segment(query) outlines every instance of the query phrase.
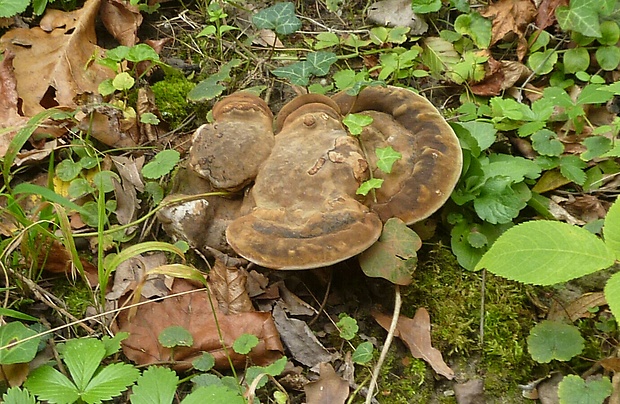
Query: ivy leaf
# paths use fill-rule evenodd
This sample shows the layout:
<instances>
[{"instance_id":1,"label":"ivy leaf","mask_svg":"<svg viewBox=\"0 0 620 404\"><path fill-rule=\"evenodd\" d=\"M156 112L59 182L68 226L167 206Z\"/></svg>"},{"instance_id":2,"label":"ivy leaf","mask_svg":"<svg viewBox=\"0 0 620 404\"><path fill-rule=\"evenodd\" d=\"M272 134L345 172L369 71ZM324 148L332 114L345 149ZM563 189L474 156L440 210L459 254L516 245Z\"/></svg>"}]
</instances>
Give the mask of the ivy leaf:
<instances>
[{"instance_id":1,"label":"ivy leaf","mask_svg":"<svg viewBox=\"0 0 620 404\"><path fill-rule=\"evenodd\" d=\"M597 8L598 0L570 0L569 6L561 6L556 8L556 18L560 26L564 30L569 30L576 31L585 36L594 37L601 37L599 18Z\"/></svg>"},{"instance_id":2,"label":"ivy leaf","mask_svg":"<svg viewBox=\"0 0 620 404\"><path fill-rule=\"evenodd\" d=\"M373 189L377 189L381 188L382 185L384 181L385 180L381 179L373 178L362 183L356 191L356 194L365 196Z\"/></svg>"},{"instance_id":3,"label":"ivy leaf","mask_svg":"<svg viewBox=\"0 0 620 404\"><path fill-rule=\"evenodd\" d=\"M179 379L175 372L167 368L159 366L149 366L138 379L136 384L132 389L132 394L130 398L132 404L172 403L175 395Z\"/></svg>"},{"instance_id":4,"label":"ivy leaf","mask_svg":"<svg viewBox=\"0 0 620 404\"><path fill-rule=\"evenodd\" d=\"M491 21L488 20L475 11L469 14L462 14L457 17L454 23L454 27L455 31L462 35L466 35L472 38L473 42L478 48L485 49L489 47L492 35L491 33L492 25Z\"/></svg>"},{"instance_id":5,"label":"ivy leaf","mask_svg":"<svg viewBox=\"0 0 620 404\"><path fill-rule=\"evenodd\" d=\"M588 164L577 156L569 155L567 156L562 156L560 159L560 171L563 176L567 179L579 185L583 185L585 182L587 177L584 170Z\"/></svg>"},{"instance_id":6,"label":"ivy leaf","mask_svg":"<svg viewBox=\"0 0 620 404\"><path fill-rule=\"evenodd\" d=\"M577 375L566 375L558 385L558 395L560 404L601 404L612 394L613 388L612 384L606 376L598 380L590 380L586 381Z\"/></svg>"},{"instance_id":7,"label":"ivy leaf","mask_svg":"<svg viewBox=\"0 0 620 404\"><path fill-rule=\"evenodd\" d=\"M319 77L327 75L332 64L337 61L337 55L332 52L318 51L320 52L312 52L307 55L307 61L313 66L311 73Z\"/></svg>"},{"instance_id":8,"label":"ivy leaf","mask_svg":"<svg viewBox=\"0 0 620 404\"><path fill-rule=\"evenodd\" d=\"M385 223L379 240L359 256L360 265L365 274L370 277L380 277L388 280L393 283L401 285L406 285L410 284L412 280L412 276L417 264L417 255L416 251L421 247L421 241L417 234L412 230L401 220L397 218L390 218Z\"/></svg>"},{"instance_id":9,"label":"ivy leaf","mask_svg":"<svg viewBox=\"0 0 620 404\"><path fill-rule=\"evenodd\" d=\"M559 141L556 133L550 130L546 129L542 129L535 133L531 137L533 147L539 154L549 156L558 156L562 154L564 150L564 145Z\"/></svg>"},{"instance_id":10,"label":"ivy leaf","mask_svg":"<svg viewBox=\"0 0 620 404\"><path fill-rule=\"evenodd\" d=\"M540 363L548 363L554 359L566 362L583 351L585 341L581 335L577 327L571 324L547 320L543 320L532 328L527 339L528 349L533 359Z\"/></svg>"},{"instance_id":11,"label":"ivy leaf","mask_svg":"<svg viewBox=\"0 0 620 404\"><path fill-rule=\"evenodd\" d=\"M252 16L252 21L255 26L260 29L273 29L279 34L286 35L291 34L300 29L302 24L298 17L295 14L295 8L293 2L282 2L262 10Z\"/></svg>"},{"instance_id":12,"label":"ivy leaf","mask_svg":"<svg viewBox=\"0 0 620 404\"><path fill-rule=\"evenodd\" d=\"M314 68L311 62L307 61L296 62L287 66L276 68L272 72L275 76L287 79L293 84L302 86L306 86L308 84L310 75L311 75Z\"/></svg>"},{"instance_id":13,"label":"ivy leaf","mask_svg":"<svg viewBox=\"0 0 620 404\"><path fill-rule=\"evenodd\" d=\"M615 255L607 245L595 235L586 230L579 227L560 222L541 220L527 222L513 227L499 237L478 263L476 269L486 268L493 274L528 284L549 285L568 281L597 271L612 265L615 260Z\"/></svg>"},{"instance_id":14,"label":"ivy leaf","mask_svg":"<svg viewBox=\"0 0 620 404\"><path fill-rule=\"evenodd\" d=\"M371 116L360 114L356 114L352 113L345 116L342 122L348 129L350 134L356 136L360 134L365 126L372 124L373 120Z\"/></svg>"},{"instance_id":15,"label":"ivy leaf","mask_svg":"<svg viewBox=\"0 0 620 404\"><path fill-rule=\"evenodd\" d=\"M394 150L391 146L388 146L384 148L376 148L375 152L378 159L376 163L378 168L385 173L389 174L390 173L395 162L402 158L402 154Z\"/></svg>"},{"instance_id":16,"label":"ivy leaf","mask_svg":"<svg viewBox=\"0 0 620 404\"><path fill-rule=\"evenodd\" d=\"M509 223L512 219L517 217L521 209L525 207L531 195L527 186L523 183L516 184L515 188L511 187L512 179L502 176L497 176L487 180L481 189L480 194L474 201L474 209L480 218L494 224L500 224Z\"/></svg>"},{"instance_id":17,"label":"ivy leaf","mask_svg":"<svg viewBox=\"0 0 620 404\"><path fill-rule=\"evenodd\" d=\"M142 174L145 178L152 179L158 179L169 173L178 163L180 159L180 154L177 150L169 149L160 152L148 163L142 168Z\"/></svg>"},{"instance_id":18,"label":"ivy leaf","mask_svg":"<svg viewBox=\"0 0 620 404\"><path fill-rule=\"evenodd\" d=\"M351 358L353 362L359 364L363 364L367 363L372 359L373 355L374 348L372 342L366 341L360 344L355 350L352 355Z\"/></svg>"}]
</instances>

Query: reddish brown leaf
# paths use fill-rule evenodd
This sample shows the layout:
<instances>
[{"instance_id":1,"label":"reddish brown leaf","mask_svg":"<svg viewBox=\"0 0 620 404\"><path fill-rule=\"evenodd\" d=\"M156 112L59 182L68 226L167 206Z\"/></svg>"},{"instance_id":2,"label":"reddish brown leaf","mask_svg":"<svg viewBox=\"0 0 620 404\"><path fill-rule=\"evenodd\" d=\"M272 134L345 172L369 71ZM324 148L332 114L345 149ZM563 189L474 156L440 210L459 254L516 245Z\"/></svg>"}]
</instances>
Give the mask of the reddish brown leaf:
<instances>
[{"instance_id":1,"label":"reddish brown leaf","mask_svg":"<svg viewBox=\"0 0 620 404\"><path fill-rule=\"evenodd\" d=\"M18 93L23 102L22 109L25 116L32 116L45 109L55 106L63 106L74 107L73 98L78 94L86 92L96 92L98 85L102 80L112 77L115 72L92 61L93 56L102 56L104 50L98 46L95 31L95 20L101 0L88 0L81 9L71 12L48 9L39 26L31 29L19 28L8 31L0 40L0 50L10 49L15 55L13 62L15 68Z\"/></svg>"},{"instance_id":2,"label":"reddish brown leaf","mask_svg":"<svg viewBox=\"0 0 620 404\"><path fill-rule=\"evenodd\" d=\"M538 11L536 19L536 25L538 28L539 32L550 26L554 24L556 20L555 15L555 10L560 6L568 6L569 2L568 0L542 0L538 8Z\"/></svg>"},{"instance_id":3,"label":"reddish brown leaf","mask_svg":"<svg viewBox=\"0 0 620 404\"><path fill-rule=\"evenodd\" d=\"M336 374L332 366L328 363L320 363L320 376L318 380L307 384L304 388L306 395L306 400L307 404L335 404L344 403L348 397L349 393L349 383Z\"/></svg>"},{"instance_id":4,"label":"reddish brown leaf","mask_svg":"<svg viewBox=\"0 0 620 404\"><path fill-rule=\"evenodd\" d=\"M122 343L123 351L128 358L138 364L142 365L165 361L176 361L174 368L179 371L191 368L191 361L201 355L203 351L210 352L215 358L217 369L228 369L230 365L227 358L227 353L235 366L242 367L246 365L246 356L235 353L230 347L237 338L246 332L258 336L259 344L248 354L251 361L258 365L266 365L281 357L283 349L279 336L270 313L260 312L250 312L226 315L216 307L214 314L209 300L216 299L206 291L200 290L188 281L181 279L175 279L171 292L178 293L196 290L198 291L139 306L134 317L129 318L129 310L121 312L114 327L115 332L126 331L131 335ZM171 350L159 344L158 335L169 326L182 326L192 334L195 343L190 347L175 347L173 358ZM219 332L221 333L225 347L220 343Z\"/></svg>"},{"instance_id":5,"label":"reddish brown leaf","mask_svg":"<svg viewBox=\"0 0 620 404\"><path fill-rule=\"evenodd\" d=\"M18 96L16 88L16 81L12 63L15 55L12 51L8 50L4 52L4 58L0 63L0 129L7 128L23 124L28 120L20 116L17 109L18 101ZM0 158L4 157L10 143L15 136L17 132L16 130L0 134Z\"/></svg>"},{"instance_id":6,"label":"reddish brown leaf","mask_svg":"<svg viewBox=\"0 0 620 404\"><path fill-rule=\"evenodd\" d=\"M101 5L100 13L101 21L107 29L121 45L132 46L138 42L137 33L138 29L141 24L143 19L138 7L132 5L127 2L116 0L104 0Z\"/></svg>"},{"instance_id":7,"label":"reddish brown leaf","mask_svg":"<svg viewBox=\"0 0 620 404\"><path fill-rule=\"evenodd\" d=\"M481 11L481 15L492 20L492 36L491 45L503 39L507 35L512 33L518 36L518 44L517 53L519 60L522 60L527 51L527 42L524 36L529 23L533 21L536 15L536 9L530 0L500 0Z\"/></svg>"},{"instance_id":8,"label":"reddish brown leaf","mask_svg":"<svg viewBox=\"0 0 620 404\"><path fill-rule=\"evenodd\" d=\"M454 372L444 361L441 352L431 346L430 325L430 316L428 312L425 308L419 308L416 313L413 319L400 315L398 321L396 330L394 335L402 340L409 349L414 357L424 360L431 365L435 371L450 380L454 378ZM375 310L370 313L384 329L388 330L392 321L392 317Z\"/></svg>"},{"instance_id":9,"label":"reddish brown leaf","mask_svg":"<svg viewBox=\"0 0 620 404\"><path fill-rule=\"evenodd\" d=\"M620 358L614 357L610 358L607 358L600 361L601 366L606 370L608 371L612 371L616 373L620 372Z\"/></svg>"}]
</instances>

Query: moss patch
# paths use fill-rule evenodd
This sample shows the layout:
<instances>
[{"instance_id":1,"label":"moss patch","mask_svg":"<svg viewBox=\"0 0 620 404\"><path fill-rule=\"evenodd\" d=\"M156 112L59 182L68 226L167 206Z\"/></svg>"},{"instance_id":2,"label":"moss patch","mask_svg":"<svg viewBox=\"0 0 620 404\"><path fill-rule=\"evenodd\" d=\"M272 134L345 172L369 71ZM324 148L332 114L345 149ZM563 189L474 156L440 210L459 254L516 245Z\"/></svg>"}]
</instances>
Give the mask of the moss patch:
<instances>
[{"instance_id":1,"label":"moss patch","mask_svg":"<svg viewBox=\"0 0 620 404\"><path fill-rule=\"evenodd\" d=\"M152 89L155 96L157 106L162 115L163 119L170 124L173 128L180 125L189 115L195 108L186 100L188 92L196 85L181 75L170 75L163 80L152 85Z\"/></svg>"}]
</instances>

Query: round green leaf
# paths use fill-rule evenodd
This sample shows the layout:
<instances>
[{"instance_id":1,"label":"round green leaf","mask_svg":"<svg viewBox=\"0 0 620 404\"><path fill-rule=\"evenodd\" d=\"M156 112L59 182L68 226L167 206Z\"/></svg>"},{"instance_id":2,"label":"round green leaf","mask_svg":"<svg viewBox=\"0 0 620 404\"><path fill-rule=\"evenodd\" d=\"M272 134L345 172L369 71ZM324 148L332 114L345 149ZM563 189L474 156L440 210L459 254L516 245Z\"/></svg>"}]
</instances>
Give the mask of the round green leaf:
<instances>
[{"instance_id":1,"label":"round green leaf","mask_svg":"<svg viewBox=\"0 0 620 404\"><path fill-rule=\"evenodd\" d=\"M244 355L248 354L252 349L258 345L259 341L257 337L252 334L244 333L235 340L233 344L233 349L236 353Z\"/></svg>"},{"instance_id":2,"label":"round green leaf","mask_svg":"<svg viewBox=\"0 0 620 404\"><path fill-rule=\"evenodd\" d=\"M582 352L584 347L584 340L577 327L569 324L548 320L544 320L532 328L532 329L527 339L528 349L533 359L540 363L548 363L552 360L567 361Z\"/></svg>"},{"instance_id":3,"label":"round green leaf","mask_svg":"<svg viewBox=\"0 0 620 404\"><path fill-rule=\"evenodd\" d=\"M620 28L617 22L609 20L601 23L600 26L601 33L601 37L596 39L600 44L604 45L615 46L620 39Z\"/></svg>"},{"instance_id":4,"label":"round green leaf","mask_svg":"<svg viewBox=\"0 0 620 404\"><path fill-rule=\"evenodd\" d=\"M608 378L604 377L598 380L589 380L587 382L577 375L566 375L558 385L558 395L560 404L602 404L606 398L611 395L613 388L612 384Z\"/></svg>"},{"instance_id":5,"label":"round green leaf","mask_svg":"<svg viewBox=\"0 0 620 404\"><path fill-rule=\"evenodd\" d=\"M488 20L480 15L479 13L473 12L474 13L458 15L454 23L454 27L455 31L462 35L467 35L471 37L476 46L482 49L485 49L489 47L491 40L491 33L492 23Z\"/></svg>"},{"instance_id":6,"label":"round green leaf","mask_svg":"<svg viewBox=\"0 0 620 404\"><path fill-rule=\"evenodd\" d=\"M96 188L101 188L105 194L114 190L113 178L120 183L120 177L115 173L111 171L105 170L96 173L92 178L93 183Z\"/></svg>"},{"instance_id":7,"label":"round green leaf","mask_svg":"<svg viewBox=\"0 0 620 404\"><path fill-rule=\"evenodd\" d=\"M0 350L0 365L6 365L20 363L28 363L35 357L40 338L34 338L30 340L16 345L10 348ZM0 346L5 346L14 342L22 340L38 334L18 321L14 321L0 327Z\"/></svg>"},{"instance_id":8,"label":"round green leaf","mask_svg":"<svg viewBox=\"0 0 620 404\"><path fill-rule=\"evenodd\" d=\"M98 227L98 206L96 202L92 201L87 201L89 202L84 203L79 213L82 220L85 224L91 227Z\"/></svg>"},{"instance_id":9,"label":"round green leaf","mask_svg":"<svg viewBox=\"0 0 620 404\"><path fill-rule=\"evenodd\" d=\"M533 70L535 74L539 75L543 75L547 74L551 72L558 59L558 55L556 51L552 49L550 49L543 52L536 52L530 55L527 65Z\"/></svg>"},{"instance_id":10,"label":"round green leaf","mask_svg":"<svg viewBox=\"0 0 620 404\"><path fill-rule=\"evenodd\" d=\"M145 178L154 179L160 178L169 173L176 165L180 159L180 154L177 150L168 149L160 152L148 163L142 168L142 173Z\"/></svg>"},{"instance_id":11,"label":"round green leaf","mask_svg":"<svg viewBox=\"0 0 620 404\"><path fill-rule=\"evenodd\" d=\"M215 364L215 359L213 355L207 352L203 352L203 354L198 358L192 361L192 366L197 370L204 372L206 372L213 368Z\"/></svg>"},{"instance_id":12,"label":"round green leaf","mask_svg":"<svg viewBox=\"0 0 620 404\"><path fill-rule=\"evenodd\" d=\"M564 54L563 60L564 64L564 73L575 73L581 71L585 71L589 67L590 61L590 57L589 53L586 48L578 47L576 48L568 49Z\"/></svg>"},{"instance_id":13,"label":"round green leaf","mask_svg":"<svg viewBox=\"0 0 620 404\"><path fill-rule=\"evenodd\" d=\"M161 345L167 348L172 348L178 346L182 346L191 347L193 344L193 336L188 330L183 327L179 326L171 326L166 328L159 334L158 339Z\"/></svg>"},{"instance_id":14,"label":"round green leaf","mask_svg":"<svg viewBox=\"0 0 620 404\"><path fill-rule=\"evenodd\" d=\"M615 260L615 254L597 236L579 227L560 222L539 220L524 223L513 227L500 236L476 266L476 270L486 268L493 274L524 283L540 285L549 285L568 281L597 271L611 266Z\"/></svg>"},{"instance_id":15,"label":"round green leaf","mask_svg":"<svg viewBox=\"0 0 620 404\"><path fill-rule=\"evenodd\" d=\"M127 90L131 89L135 83L135 80L126 72L122 72L113 77L112 84L115 89L120 91Z\"/></svg>"},{"instance_id":16,"label":"round green leaf","mask_svg":"<svg viewBox=\"0 0 620 404\"><path fill-rule=\"evenodd\" d=\"M69 159L65 159L59 163L56 167L55 171L56 175L60 180L65 181L70 181L78 176L82 169L81 165Z\"/></svg>"},{"instance_id":17,"label":"round green leaf","mask_svg":"<svg viewBox=\"0 0 620 404\"><path fill-rule=\"evenodd\" d=\"M146 44L138 44L128 49L126 56L126 60L136 63L143 61L158 61L159 57L158 53L150 46Z\"/></svg>"},{"instance_id":18,"label":"round green leaf","mask_svg":"<svg viewBox=\"0 0 620 404\"><path fill-rule=\"evenodd\" d=\"M562 142L559 141L556 133L547 129L543 129L538 131L531 136L532 146L539 154L547 156L558 156L562 154L564 150L564 146Z\"/></svg>"},{"instance_id":19,"label":"round green leaf","mask_svg":"<svg viewBox=\"0 0 620 404\"><path fill-rule=\"evenodd\" d=\"M117 90L113 84L113 83L112 79L104 79L98 86L98 91L100 95L105 96L112 94Z\"/></svg>"},{"instance_id":20,"label":"round green leaf","mask_svg":"<svg viewBox=\"0 0 620 404\"><path fill-rule=\"evenodd\" d=\"M340 337L346 340L349 340L353 339L359 330L359 327L355 319L345 314L346 315L341 315L340 319L336 325L340 331Z\"/></svg>"},{"instance_id":21,"label":"round green leaf","mask_svg":"<svg viewBox=\"0 0 620 404\"><path fill-rule=\"evenodd\" d=\"M68 195L72 198L77 198L90 193L95 190L86 179L81 178L77 178L70 183L68 190Z\"/></svg>"},{"instance_id":22,"label":"round green leaf","mask_svg":"<svg viewBox=\"0 0 620 404\"><path fill-rule=\"evenodd\" d=\"M421 14L436 12L440 10L442 4L441 0L414 0L411 2L412 8L414 13Z\"/></svg>"},{"instance_id":23,"label":"round green leaf","mask_svg":"<svg viewBox=\"0 0 620 404\"><path fill-rule=\"evenodd\" d=\"M602 69L606 71L612 71L618 68L618 66L620 63L620 48L614 45L615 46L602 46L598 48L595 54L597 61Z\"/></svg>"}]
</instances>

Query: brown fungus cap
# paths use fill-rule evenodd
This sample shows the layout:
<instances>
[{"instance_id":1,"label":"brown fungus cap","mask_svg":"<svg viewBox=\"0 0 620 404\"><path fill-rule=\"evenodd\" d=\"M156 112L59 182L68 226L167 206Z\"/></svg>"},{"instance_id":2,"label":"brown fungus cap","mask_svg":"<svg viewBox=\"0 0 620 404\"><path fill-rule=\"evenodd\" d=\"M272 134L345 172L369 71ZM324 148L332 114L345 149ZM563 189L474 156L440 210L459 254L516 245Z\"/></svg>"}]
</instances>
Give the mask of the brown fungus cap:
<instances>
[{"instance_id":1,"label":"brown fungus cap","mask_svg":"<svg viewBox=\"0 0 620 404\"><path fill-rule=\"evenodd\" d=\"M367 207L356 200L356 191L360 183L367 178L367 165L357 140L347 135L341 123L339 113L330 98L313 95L299 97L283 108L276 127L281 128L276 137L273 151L260 170L250 194L255 206L250 213L237 219L230 224L226 233L228 242L238 254L259 265L274 269L306 269L327 266L349 258L365 250L377 240L383 226L378 216Z\"/></svg>"},{"instance_id":2,"label":"brown fungus cap","mask_svg":"<svg viewBox=\"0 0 620 404\"><path fill-rule=\"evenodd\" d=\"M189 165L198 175L210 181L214 188L232 191L239 190L248 184L256 177L259 167L269 154L274 143L273 126L273 115L265 102L258 97L249 93L238 92L224 98L215 104L213 108L214 123L202 125L194 134L193 144L190 150Z\"/></svg>"},{"instance_id":3,"label":"brown fungus cap","mask_svg":"<svg viewBox=\"0 0 620 404\"><path fill-rule=\"evenodd\" d=\"M343 114L360 113L373 117L373 123L365 128L360 136L366 147L370 167L376 167L376 157L373 150L390 146L402 155L401 159L395 162L391 174L386 174L376 169L372 172L374 177L384 179L383 185L376 192L376 202L369 196L365 202L385 221L392 217L397 217L409 224L425 219L437 210L446 202L457 183L462 169L462 154L458 139L452 129L432 104L421 96L409 90L390 86L386 87L373 86L363 89L358 96L352 96L342 92L332 97L337 102Z\"/></svg>"}]
</instances>

